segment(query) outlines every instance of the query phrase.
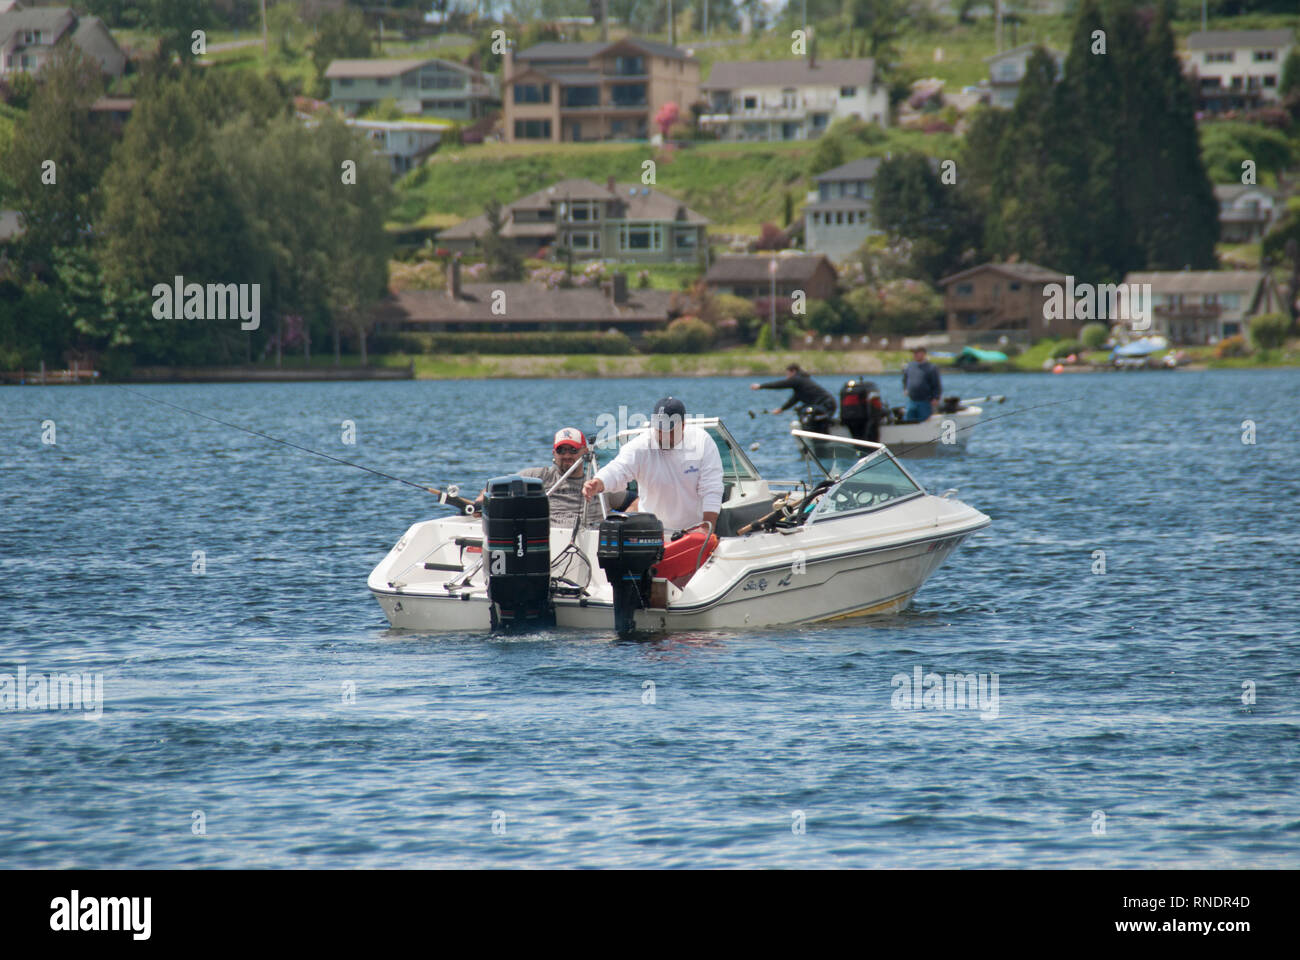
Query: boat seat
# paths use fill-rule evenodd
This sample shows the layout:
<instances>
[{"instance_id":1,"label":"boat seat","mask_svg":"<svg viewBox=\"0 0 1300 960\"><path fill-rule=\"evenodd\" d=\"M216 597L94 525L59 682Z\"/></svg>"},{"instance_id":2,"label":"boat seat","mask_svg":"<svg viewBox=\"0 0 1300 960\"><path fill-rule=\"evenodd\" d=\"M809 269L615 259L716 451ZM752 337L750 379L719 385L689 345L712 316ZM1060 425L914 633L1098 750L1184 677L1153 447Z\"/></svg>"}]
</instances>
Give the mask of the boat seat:
<instances>
[{"instance_id":1,"label":"boat seat","mask_svg":"<svg viewBox=\"0 0 1300 960\"><path fill-rule=\"evenodd\" d=\"M720 537L727 537L736 536L738 529L771 512L775 498L771 499L759 501L754 503L741 506L730 507L725 504L720 508L716 533Z\"/></svg>"}]
</instances>

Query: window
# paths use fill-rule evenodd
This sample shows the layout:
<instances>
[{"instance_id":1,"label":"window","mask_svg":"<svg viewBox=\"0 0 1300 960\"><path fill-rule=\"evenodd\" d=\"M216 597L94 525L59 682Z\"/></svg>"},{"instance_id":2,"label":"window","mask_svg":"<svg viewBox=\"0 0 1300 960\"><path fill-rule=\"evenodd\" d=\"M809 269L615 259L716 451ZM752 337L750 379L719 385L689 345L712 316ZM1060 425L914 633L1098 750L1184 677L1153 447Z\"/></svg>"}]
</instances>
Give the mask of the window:
<instances>
[{"instance_id":1,"label":"window","mask_svg":"<svg viewBox=\"0 0 1300 960\"><path fill-rule=\"evenodd\" d=\"M390 86L392 82L392 79L388 77L379 77L375 79L378 86Z\"/></svg>"},{"instance_id":2,"label":"window","mask_svg":"<svg viewBox=\"0 0 1300 960\"><path fill-rule=\"evenodd\" d=\"M626 76L639 76L645 74L645 65L643 56L615 57L615 74Z\"/></svg>"},{"instance_id":3,"label":"window","mask_svg":"<svg viewBox=\"0 0 1300 960\"><path fill-rule=\"evenodd\" d=\"M675 238L675 245L678 250L694 250L697 246L697 234L694 229L687 231L678 231Z\"/></svg>"},{"instance_id":4,"label":"window","mask_svg":"<svg viewBox=\"0 0 1300 960\"><path fill-rule=\"evenodd\" d=\"M973 284L969 283L956 284L955 292L957 296L969 296L973 294Z\"/></svg>"},{"instance_id":5,"label":"window","mask_svg":"<svg viewBox=\"0 0 1300 960\"><path fill-rule=\"evenodd\" d=\"M842 86L840 89L840 97L845 98L851 98L857 96L857 88L854 86Z\"/></svg>"},{"instance_id":6,"label":"window","mask_svg":"<svg viewBox=\"0 0 1300 960\"><path fill-rule=\"evenodd\" d=\"M843 211L836 211L836 225L843 225L844 221L844 215Z\"/></svg>"},{"instance_id":7,"label":"window","mask_svg":"<svg viewBox=\"0 0 1300 960\"><path fill-rule=\"evenodd\" d=\"M514 84L514 99L516 104L537 103L550 103L550 84Z\"/></svg>"},{"instance_id":8,"label":"window","mask_svg":"<svg viewBox=\"0 0 1300 960\"><path fill-rule=\"evenodd\" d=\"M1267 75L1263 77L1263 87L1268 88L1277 87L1277 77L1274 75Z\"/></svg>"},{"instance_id":9,"label":"window","mask_svg":"<svg viewBox=\"0 0 1300 960\"><path fill-rule=\"evenodd\" d=\"M757 108L757 98L752 96L746 96L744 99L744 109L749 110L753 110Z\"/></svg>"},{"instance_id":10,"label":"window","mask_svg":"<svg viewBox=\"0 0 1300 960\"><path fill-rule=\"evenodd\" d=\"M810 518L810 522L845 514L877 509L920 495L921 490L888 454L878 453L873 457L865 461L861 466L851 470L839 483L825 492Z\"/></svg>"},{"instance_id":11,"label":"window","mask_svg":"<svg viewBox=\"0 0 1300 960\"><path fill-rule=\"evenodd\" d=\"M594 107L600 105L599 86L577 86L564 88L562 92L563 103L564 107Z\"/></svg>"},{"instance_id":12,"label":"window","mask_svg":"<svg viewBox=\"0 0 1300 960\"><path fill-rule=\"evenodd\" d=\"M620 250L624 252L633 251L662 251L662 225L655 223L622 223L620 227Z\"/></svg>"},{"instance_id":13,"label":"window","mask_svg":"<svg viewBox=\"0 0 1300 960\"><path fill-rule=\"evenodd\" d=\"M782 92L782 107L785 109L793 109L798 106L798 95L795 88L785 88Z\"/></svg>"},{"instance_id":14,"label":"window","mask_svg":"<svg viewBox=\"0 0 1300 960\"><path fill-rule=\"evenodd\" d=\"M404 74L401 79L403 88L416 88L419 84L419 75L414 72L409 72L411 73Z\"/></svg>"},{"instance_id":15,"label":"window","mask_svg":"<svg viewBox=\"0 0 1300 960\"><path fill-rule=\"evenodd\" d=\"M822 130L826 128L829 115L824 113L817 113L812 115L812 125L815 130Z\"/></svg>"},{"instance_id":16,"label":"window","mask_svg":"<svg viewBox=\"0 0 1300 960\"><path fill-rule=\"evenodd\" d=\"M1240 306L1241 298L1241 294L1237 293L1224 293L1219 296L1220 303L1225 309L1232 310L1237 310Z\"/></svg>"},{"instance_id":17,"label":"window","mask_svg":"<svg viewBox=\"0 0 1300 960\"><path fill-rule=\"evenodd\" d=\"M1014 292L1021 290L1021 284L1018 282L1009 282L1009 291Z\"/></svg>"},{"instance_id":18,"label":"window","mask_svg":"<svg viewBox=\"0 0 1300 960\"><path fill-rule=\"evenodd\" d=\"M1231 51L1225 52L1211 52L1205 54L1205 63L1229 63L1234 62L1235 53Z\"/></svg>"},{"instance_id":19,"label":"window","mask_svg":"<svg viewBox=\"0 0 1300 960\"><path fill-rule=\"evenodd\" d=\"M1253 62L1271 62L1276 60L1276 51L1272 50L1257 50L1253 52Z\"/></svg>"},{"instance_id":20,"label":"window","mask_svg":"<svg viewBox=\"0 0 1300 960\"><path fill-rule=\"evenodd\" d=\"M647 105L645 84L614 85L611 89L611 101L613 106L620 107L645 106Z\"/></svg>"},{"instance_id":21,"label":"window","mask_svg":"<svg viewBox=\"0 0 1300 960\"><path fill-rule=\"evenodd\" d=\"M599 233L583 231L570 234L570 243L573 249L586 251L595 250L599 250L599 241L600 237Z\"/></svg>"},{"instance_id":22,"label":"window","mask_svg":"<svg viewBox=\"0 0 1300 960\"><path fill-rule=\"evenodd\" d=\"M515 120L515 139L551 139L551 120Z\"/></svg>"},{"instance_id":23,"label":"window","mask_svg":"<svg viewBox=\"0 0 1300 960\"><path fill-rule=\"evenodd\" d=\"M621 136L624 132L625 121L620 119L618 120L612 120L610 126L610 131L612 136Z\"/></svg>"},{"instance_id":24,"label":"window","mask_svg":"<svg viewBox=\"0 0 1300 960\"><path fill-rule=\"evenodd\" d=\"M573 201L571 205L570 214L570 220L584 222L596 219L594 209L596 205L594 201Z\"/></svg>"},{"instance_id":25,"label":"window","mask_svg":"<svg viewBox=\"0 0 1300 960\"><path fill-rule=\"evenodd\" d=\"M819 226L821 222L821 216L820 212L814 211L812 214L812 221L815 226Z\"/></svg>"},{"instance_id":26,"label":"window","mask_svg":"<svg viewBox=\"0 0 1300 960\"><path fill-rule=\"evenodd\" d=\"M354 84L354 79L345 77L343 78L338 78L337 81L338 85L342 88L352 87Z\"/></svg>"}]
</instances>

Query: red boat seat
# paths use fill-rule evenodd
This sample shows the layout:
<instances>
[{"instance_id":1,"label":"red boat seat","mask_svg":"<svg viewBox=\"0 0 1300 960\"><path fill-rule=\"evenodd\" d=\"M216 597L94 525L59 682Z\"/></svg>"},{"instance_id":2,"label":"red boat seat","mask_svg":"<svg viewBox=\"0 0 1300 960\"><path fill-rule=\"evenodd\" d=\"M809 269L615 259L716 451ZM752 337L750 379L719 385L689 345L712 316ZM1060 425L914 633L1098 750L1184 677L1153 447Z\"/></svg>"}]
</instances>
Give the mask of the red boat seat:
<instances>
[{"instance_id":1,"label":"red boat seat","mask_svg":"<svg viewBox=\"0 0 1300 960\"><path fill-rule=\"evenodd\" d=\"M665 578L671 581L688 580L697 568L697 560L701 564L709 557L718 544L718 536L709 533L706 546L704 530L695 530L675 541L665 544L663 557L652 569L652 576Z\"/></svg>"}]
</instances>

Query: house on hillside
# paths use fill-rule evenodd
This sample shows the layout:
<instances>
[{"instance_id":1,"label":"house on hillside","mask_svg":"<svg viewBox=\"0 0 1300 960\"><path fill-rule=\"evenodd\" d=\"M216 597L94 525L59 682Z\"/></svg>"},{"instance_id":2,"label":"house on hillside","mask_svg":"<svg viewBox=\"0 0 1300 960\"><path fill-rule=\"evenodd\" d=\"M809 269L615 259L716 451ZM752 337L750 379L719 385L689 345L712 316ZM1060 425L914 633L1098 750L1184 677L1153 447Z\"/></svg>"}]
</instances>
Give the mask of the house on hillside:
<instances>
[{"instance_id":1,"label":"house on hillside","mask_svg":"<svg viewBox=\"0 0 1300 960\"><path fill-rule=\"evenodd\" d=\"M835 296L837 274L831 261L824 255L803 254L799 255L729 255L719 257L704 275L704 284L713 294L729 294L753 300L769 298L772 294L775 273L775 294L778 299L791 298L801 289L808 300L818 299L823 300Z\"/></svg>"},{"instance_id":2,"label":"house on hillside","mask_svg":"<svg viewBox=\"0 0 1300 960\"><path fill-rule=\"evenodd\" d=\"M684 117L689 117L689 106L699 98L699 62L677 47L633 36L609 42L545 42L517 52L508 49L503 67L504 137L507 141L571 142L646 139L656 132L655 117L666 103L675 103Z\"/></svg>"},{"instance_id":3,"label":"house on hillside","mask_svg":"<svg viewBox=\"0 0 1300 960\"><path fill-rule=\"evenodd\" d=\"M809 202L804 209L804 244L809 253L824 254L839 263L856 252L869 235L881 233L873 224L872 202L874 194L874 180L882 160L878 158L862 158L825 172L816 177L817 190L809 195Z\"/></svg>"},{"instance_id":4,"label":"house on hillside","mask_svg":"<svg viewBox=\"0 0 1300 960\"><path fill-rule=\"evenodd\" d=\"M412 290L394 294L379 306L374 318L384 329L414 332L506 332L618 330L636 339L646 331L662 329L679 312L676 292L645 289L629 290L626 275L617 274L601 288L549 289L541 285L527 282L462 283L460 262L452 260L447 269L446 290Z\"/></svg>"},{"instance_id":5,"label":"house on hillside","mask_svg":"<svg viewBox=\"0 0 1300 960\"><path fill-rule=\"evenodd\" d=\"M1268 273L1260 271L1185 271L1132 272L1125 276L1125 283L1150 284L1153 310L1152 331L1166 337L1174 344L1210 344L1228 337L1247 333L1249 320L1258 314L1285 311L1284 298Z\"/></svg>"},{"instance_id":6,"label":"house on hillside","mask_svg":"<svg viewBox=\"0 0 1300 960\"><path fill-rule=\"evenodd\" d=\"M877 79L872 58L819 60L812 56L805 58L769 61L728 61L714 63L709 80L700 85L707 102L706 112L699 117L700 129L715 133L720 139L749 141L806 140L818 137L837 119L851 116L887 127L889 122L889 101L887 87Z\"/></svg>"},{"instance_id":7,"label":"house on hillside","mask_svg":"<svg viewBox=\"0 0 1300 960\"><path fill-rule=\"evenodd\" d=\"M105 74L114 77L123 75L127 58L99 17L78 15L72 7L26 7L16 2L0 10L0 76L16 73L36 73L50 59L57 44L66 39L76 44L89 56L99 61Z\"/></svg>"},{"instance_id":8,"label":"house on hillside","mask_svg":"<svg viewBox=\"0 0 1300 960\"><path fill-rule=\"evenodd\" d=\"M444 133L449 129L451 125L411 121L385 121L348 118L345 123L364 134L373 144L376 151L387 159L393 176L400 176L419 164L425 157L436 149Z\"/></svg>"},{"instance_id":9,"label":"house on hillside","mask_svg":"<svg viewBox=\"0 0 1300 960\"><path fill-rule=\"evenodd\" d=\"M1290 29L1273 30L1206 31L1190 34L1187 39L1187 51L1184 57L1185 70L1195 78L1198 96L1198 110L1214 113L1237 109L1249 109L1278 101L1282 67L1294 41L1294 32Z\"/></svg>"},{"instance_id":10,"label":"house on hillside","mask_svg":"<svg viewBox=\"0 0 1300 960\"><path fill-rule=\"evenodd\" d=\"M330 85L329 103L349 116L353 116L391 98L403 113L438 117L467 122L477 121L500 108L500 97L497 77L447 60L430 58L398 60L370 59L342 59L332 61L324 74Z\"/></svg>"},{"instance_id":11,"label":"house on hillside","mask_svg":"<svg viewBox=\"0 0 1300 960\"><path fill-rule=\"evenodd\" d=\"M708 220L668 194L640 184L617 184L611 176L603 186L586 179L566 179L502 207L502 236L512 239L523 255L535 255L544 248L572 248L574 259L603 259L627 262L692 262L705 247ZM439 246L465 253L478 247L488 231L487 215L479 215L441 232L436 240Z\"/></svg>"},{"instance_id":12,"label":"house on hillside","mask_svg":"<svg viewBox=\"0 0 1300 960\"><path fill-rule=\"evenodd\" d=\"M1075 337L1083 322L1069 318L1047 319L1044 312L1045 288L1048 284L1065 284L1067 278L1064 274L1027 262L1000 263L992 262L973 267L940 279L937 284L943 291L947 333L954 342L987 341L1005 336L1011 341L1025 343L1044 337Z\"/></svg>"},{"instance_id":13,"label":"house on hillside","mask_svg":"<svg viewBox=\"0 0 1300 960\"><path fill-rule=\"evenodd\" d=\"M1219 206L1220 240L1230 243L1249 243L1261 239L1268 230L1277 213L1279 204L1273 192L1257 185L1220 184L1213 187Z\"/></svg>"},{"instance_id":14,"label":"house on hillside","mask_svg":"<svg viewBox=\"0 0 1300 960\"><path fill-rule=\"evenodd\" d=\"M1019 86L1025 75L1028 61L1040 44L1026 43L986 58L985 62L989 64L990 75L987 82L990 89L990 105L1009 109L1013 107L1018 96ZM1057 80L1063 75L1065 54L1050 48L1045 48L1057 65Z\"/></svg>"}]
</instances>

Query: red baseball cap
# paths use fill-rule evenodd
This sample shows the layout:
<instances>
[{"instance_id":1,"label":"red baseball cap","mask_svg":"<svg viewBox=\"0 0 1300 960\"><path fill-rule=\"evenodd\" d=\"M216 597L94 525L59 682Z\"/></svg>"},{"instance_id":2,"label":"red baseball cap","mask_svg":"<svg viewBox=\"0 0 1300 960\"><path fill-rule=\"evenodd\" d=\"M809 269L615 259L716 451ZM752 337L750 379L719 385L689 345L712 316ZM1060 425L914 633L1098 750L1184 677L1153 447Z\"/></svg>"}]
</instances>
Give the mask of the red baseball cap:
<instances>
[{"instance_id":1,"label":"red baseball cap","mask_svg":"<svg viewBox=\"0 0 1300 960\"><path fill-rule=\"evenodd\" d=\"M584 450L587 445L585 436L582 432L574 428L562 428L555 434L553 448L555 449L562 445L571 445L575 447L580 451Z\"/></svg>"}]
</instances>

